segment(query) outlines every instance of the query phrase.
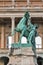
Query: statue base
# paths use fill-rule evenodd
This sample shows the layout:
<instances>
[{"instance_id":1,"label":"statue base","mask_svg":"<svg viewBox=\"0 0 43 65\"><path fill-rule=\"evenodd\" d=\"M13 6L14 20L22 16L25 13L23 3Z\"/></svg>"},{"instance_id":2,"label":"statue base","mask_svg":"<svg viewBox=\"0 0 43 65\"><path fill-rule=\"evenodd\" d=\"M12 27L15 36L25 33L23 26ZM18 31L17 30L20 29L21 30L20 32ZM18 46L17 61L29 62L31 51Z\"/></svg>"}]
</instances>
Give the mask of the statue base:
<instances>
[{"instance_id":1,"label":"statue base","mask_svg":"<svg viewBox=\"0 0 43 65\"><path fill-rule=\"evenodd\" d=\"M12 56L10 57L10 61L9 62L11 62L10 64L12 64L12 65L37 65L37 60L36 60L36 53L33 52L32 47L21 47L21 48L15 48ZM13 61L12 60L13 60ZM12 61L12 62L11 61Z\"/></svg>"}]
</instances>

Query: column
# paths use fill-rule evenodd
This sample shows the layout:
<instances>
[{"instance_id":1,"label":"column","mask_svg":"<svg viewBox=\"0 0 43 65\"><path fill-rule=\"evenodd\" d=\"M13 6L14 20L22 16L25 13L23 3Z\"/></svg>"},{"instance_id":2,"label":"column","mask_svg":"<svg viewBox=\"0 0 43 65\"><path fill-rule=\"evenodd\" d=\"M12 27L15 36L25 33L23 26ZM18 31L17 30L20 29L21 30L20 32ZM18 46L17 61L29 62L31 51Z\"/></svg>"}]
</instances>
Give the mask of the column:
<instances>
[{"instance_id":1,"label":"column","mask_svg":"<svg viewBox=\"0 0 43 65\"><path fill-rule=\"evenodd\" d=\"M4 48L5 38L4 40L5 36L4 32L5 34L4 30L5 32L4 26L2 26L1 31L1 48Z\"/></svg>"},{"instance_id":2,"label":"column","mask_svg":"<svg viewBox=\"0 0 43 65\"><path fill-rule=\"evenodd\" d=\"M16 18L12 17L12 33L15 27L15 19ZM15 40L14 39L14 34L12 37L12 42L13 44Z\"/></svg>"},{"instance_id":3,"label":"column","mask_svg":"<svg viewBox=\"0 0 43 65\"><path fill-rule=\"evenodd\" d=\"M16 32L16 44L18 41L18 32Z\"/></svg>"},{"instance_id":4,"label":"column","mask_svg":"<svg viewBox=\"0 0 43 65\"><path fill-rule=\"evenodd\" d=\"M11 27L12 27L11 32L12 37L11 40L12 38L10 45L14 43L14 35L12 35L12 33L15 27L15 18L13 17L11 17L11 24L12 22ZM9 56L11 56L14 50L15 49L10 46L9 51Z\"/></svg>"}]
</instances>

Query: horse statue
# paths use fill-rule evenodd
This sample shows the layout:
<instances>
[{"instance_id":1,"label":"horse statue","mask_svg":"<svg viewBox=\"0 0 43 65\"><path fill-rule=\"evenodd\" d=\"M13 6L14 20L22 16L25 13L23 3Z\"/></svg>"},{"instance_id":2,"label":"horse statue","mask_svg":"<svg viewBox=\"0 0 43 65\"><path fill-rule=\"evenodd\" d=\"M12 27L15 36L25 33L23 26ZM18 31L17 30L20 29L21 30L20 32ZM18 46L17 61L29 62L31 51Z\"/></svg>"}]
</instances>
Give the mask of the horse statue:
<instances>
[{"instance_id":1,"label":"horse statue","mask_svg":"<svg viewBox=\"0 0 43 65\"><path fill-rule=\"evenodd\" d=\"M27 43L34 44L35 43L35 38L38 34L36 29L39 27L37 25L33 25L31 22L30 15L27 11L24 16L17 25L17 26L12 33L13 36L15 33L16 32L20 32L21 34L20 33L20 38L18 43L21 43L21 39L23 36L27 38ZM36 45L34 45L34 46L35 46Z\"/></svg>"},{"instance_id":2,"label":"horse statue","mask_svg":"<svg viewBox=\"0 0 43 65\"><path fill-rule=\"evenodd\" d=\"M20 38L18 43L21 43L21 39L23 36L27 38L27 42L28 44L32 44L34 47L35 49L36 47L35 42L35 38L38 34L37 31L38 25L34 24L34 26L31 22L30 15L28 12L26 12L22 19L20 21L17 25L15 29L13 30L12 34L13 36L16 32L20 32ZM11 52L12 53L13 52L13 48L10 49L12 49Z\"/></svg>"}]
</instances>

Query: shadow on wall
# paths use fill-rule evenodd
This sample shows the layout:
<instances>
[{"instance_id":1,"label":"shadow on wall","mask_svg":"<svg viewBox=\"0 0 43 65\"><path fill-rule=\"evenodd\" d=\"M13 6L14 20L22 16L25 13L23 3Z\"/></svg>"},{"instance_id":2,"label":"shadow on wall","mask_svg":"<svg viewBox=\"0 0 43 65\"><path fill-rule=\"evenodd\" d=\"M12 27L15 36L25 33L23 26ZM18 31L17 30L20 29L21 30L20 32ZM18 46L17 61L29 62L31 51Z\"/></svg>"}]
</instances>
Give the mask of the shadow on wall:
<instances>
[{"instance_id":1,"label":"shadow on wall","mask_svg":"<svg viewBox=\"0 0 43 65\"><path fill-rule=\"evenodd\" d=\"M9 58L5 56L1 56L3 57L0 57L0 61L1 65L7 65L9 61Z\"/></svg>"},{"instance_id":2,"label":"shadow on wall","mask_svg":"<svg viewBox=\"0 0 43 65\"><path fill-rule=\"evenodd\" d=\"M38 55L37 60L38 65L43 65L43 58L39 56Z\"/></svg>"}]
</instances>

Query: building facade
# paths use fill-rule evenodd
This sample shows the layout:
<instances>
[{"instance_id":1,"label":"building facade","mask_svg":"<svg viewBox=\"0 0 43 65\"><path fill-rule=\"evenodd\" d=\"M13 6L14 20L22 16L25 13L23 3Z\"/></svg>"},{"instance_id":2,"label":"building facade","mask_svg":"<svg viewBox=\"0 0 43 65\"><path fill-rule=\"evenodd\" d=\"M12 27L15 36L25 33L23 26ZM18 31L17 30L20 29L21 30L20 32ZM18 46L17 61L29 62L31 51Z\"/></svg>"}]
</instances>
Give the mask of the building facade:
<instances>
[{"instance_id":1,"label":"building facade","mask_svg":"<svg viewBox=\"0 0 43 65\"><path fill-rule=\"evenodd\" d=\"M7 40L8 36L11 36L11 33L19 22L20 20L23 16L26 11L30 12L30 15L32 23L35 24L35 23L39 25L38 32L40 37L42 41L41 45L40 43L38 44L37 45L37 50L36 50L38 55L42 56L43 58L43 0L0 0L0 53L3 53L1 52L6 53L8 52L8 48L7 44L8 46L8 41ZM18 31L15 35L16 36L12 36L12 43L17 42L18 42L19 38L20 33L19 35ZM41 47L40 48L40 46L41 46Z\"/></svg>"}]
</instances>

